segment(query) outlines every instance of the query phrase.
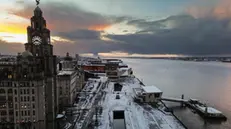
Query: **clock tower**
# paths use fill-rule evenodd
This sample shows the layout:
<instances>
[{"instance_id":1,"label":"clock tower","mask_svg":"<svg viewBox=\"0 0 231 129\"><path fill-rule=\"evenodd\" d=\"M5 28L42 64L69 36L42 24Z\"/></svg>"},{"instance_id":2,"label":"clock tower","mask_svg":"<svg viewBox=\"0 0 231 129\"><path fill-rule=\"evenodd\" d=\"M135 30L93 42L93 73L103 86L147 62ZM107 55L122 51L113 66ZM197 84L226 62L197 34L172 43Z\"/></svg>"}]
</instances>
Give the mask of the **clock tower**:
<instances>
[{"instance_id":1,"label":"clock tower","mask_svg":"<svg viewBox=\"0 0 231 129\"><path fill-rule=\"evenodd\" d=\"M50 31L51 30L47 29L46 22L46 20L44 19L42 10L39 7L37 3L37 6L34 11L34 16L32 16L31 21L31 25L27 27L27 33L28 41L25 45L25 48L27 52L31 53L33 60L34 61L40 65L35 66L39 71L43 73L43 76L45 84L45 110L46 108L45 114L47 123L49 127L49 129L52 129L53 125L52 121L55 119L55 116L57 112L58 106L57 108L56 85L56 74L57 76L56 69L56 57L53 53L53 46L50 42Z\"/></svg>"},{"instance_id":2,"label":"clock tower","mask_svg":"<svg viewBox=\"0 0 231 129\"><path fill-rule=\"evenodd\" d=\"M31 52L34 56L49 56L53 55L53 47L50 43L50 30L46 28L46 20L44 19L42 10L37 6L34 11L34 15L31 19L31 26L28 26L27 31L28 43L25 44L25 46L26 50Z\"/></svg>"}]
</instances>

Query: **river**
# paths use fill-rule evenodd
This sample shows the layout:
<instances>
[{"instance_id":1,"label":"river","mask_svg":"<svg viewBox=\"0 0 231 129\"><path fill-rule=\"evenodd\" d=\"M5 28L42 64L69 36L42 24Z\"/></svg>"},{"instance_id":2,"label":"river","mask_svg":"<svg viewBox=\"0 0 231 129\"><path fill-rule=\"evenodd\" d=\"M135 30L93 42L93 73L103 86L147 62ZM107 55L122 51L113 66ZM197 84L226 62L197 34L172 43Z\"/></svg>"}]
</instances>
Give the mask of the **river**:
<instances>
[{"instance_id":1,"label":"river","mask_svg":"<svg viewBox=\"0 0 231 129\"><path fill-rule=\"evenodd\" d=\"M185 98L191 98L198 99L219 110L223 112L229 119L225 122L220 123L214 122L206 122L200 117L193 113L188 109L182 109L174 110L175 113L183 122L190 129L231 129L231 64L227 63L213 62L196 62L182 61L172 60L150 59L130 59L126 58L122 60L132 68L135 76L142 80L145 85L155 85L163 91L163 96L168 97L181 97L182 94L184 94Z\"/></svg>"}]
</instances>

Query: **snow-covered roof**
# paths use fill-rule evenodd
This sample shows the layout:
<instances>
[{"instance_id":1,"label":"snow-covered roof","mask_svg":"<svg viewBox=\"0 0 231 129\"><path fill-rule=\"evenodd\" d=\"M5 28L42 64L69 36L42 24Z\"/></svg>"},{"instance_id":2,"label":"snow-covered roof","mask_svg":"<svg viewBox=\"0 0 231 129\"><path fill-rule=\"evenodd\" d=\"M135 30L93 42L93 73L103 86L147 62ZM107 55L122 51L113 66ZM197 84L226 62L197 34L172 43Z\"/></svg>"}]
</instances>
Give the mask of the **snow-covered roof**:
<instances>
[{"instance_id":1,"label":"snow-covered roof","mask_svg":"<svg viewBox=\"0 0 231 129\"><path fill-rule=\"evenodd\" d=\"M111 60L107 62L110 63L118 63L118 64L122 61L118 60Z\"/></svg>"},{"instance_id":2,"label":"snow-covered roof","mask_svg":"<svg viewBox=\"0 0 231 129\"><path fill-rule=\"evenodd\" d=\"M117 68L121 71L122 70L130 70L132 68L125 67L127 68L124 67L122 68Z\"/></svg>"},{"instance_id":3,"label":"snow-covered roof","mask_svg":"<svg viewBox=\"0 0 231 129\"><path fill-rule=\"evenodd\" d=\"M58 114L56 118L59 119L65 116L62 114Z\"/></svg>"},{"instance_id":4,"label":"snow-covered roof","mask_svg":"<svg viewBox=\"0 0 231 129\"><path fill-rule=\"evenodd\" d=\"M66 70L61 70L63 71L59 71L58 76L67 75L71 75L76 71Z\"/></svg>"},{"instance_id":5,"label":"snow-covered roof","mask_svg":"<svg viewBox=\"0 0 231 129\"><path fill-rule=\"evenodd\" d=\"M119 63L119 66L126 66L127 68L128 65L123 63Z\"/></svg>"},{"instance_id":6,"label":"snow-covered roof","mask_svg":"<svg viewBox=\"0 0 231 129\"><path fill-rule=\"evenodd\" d=\"M218 111L218 110L211 107L207 107L207 112L211 114L222 114L222 112ZM201 110L205 111L206 109L206 107L198 106Z\"/></svg>"},{"instance_id":7,"label":"snow-covered roof","mask_svg":"<svg viewBox=\"0 0 231 129\"><path fill-rule=\"evenodd\" d=\"M83 64L83 66L105 66L105 64Z\"/></svg>"},{"instance_id":8,"label":"snow-covered roof","mask_svg":"<svg viewBox=\"0 0 231 129\"><path fill-rule=\"evenodd\" d=\"M149 93L162 93L162 91L155 86L142 86L142 90L143 88L144 92Z\"/></svg>"}]
</instances>

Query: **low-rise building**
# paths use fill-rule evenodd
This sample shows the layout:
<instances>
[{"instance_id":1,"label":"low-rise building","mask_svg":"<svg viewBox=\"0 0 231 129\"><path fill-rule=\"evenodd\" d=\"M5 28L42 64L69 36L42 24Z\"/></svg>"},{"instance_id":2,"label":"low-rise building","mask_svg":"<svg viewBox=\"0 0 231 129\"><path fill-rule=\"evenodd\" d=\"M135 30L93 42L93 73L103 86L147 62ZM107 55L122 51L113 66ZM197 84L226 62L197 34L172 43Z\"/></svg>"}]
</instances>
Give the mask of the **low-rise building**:
<instances>
[{"instance_id":1,"label":"low-rise building","mask_svg":"<svg viewBox=\"0 0 231 129\"><path fill-rule=\"evenodd\" d=\"M82 65L81 68L86 71L88 71L94 73L105 73L105 65L103 64L84 64L86 65Z\"/></svg>"},{"instance_id":2,"label":"low-rise building","mask_svg":"<svg viewBox=\"0 0 231 129\"><path fill-rule=\"evenodd\" d=\"M75 70L75 69L77 66L77 60L73 60L73 59L69 54L68 52L66 55L66 57L65 57L59 62L58 67L58 71L65 70Z\"/></svg>"},{"instance_id":3,"label":"low-rise building","mask_svg":"<svg viewBox=\"0 0 231 129\"><path fill-rule=\"evenodd\" d=\"M107 62L105 65L105 70L106 76L109 78L107 79L114 80L118 80L119 78L119 63L117 62Z\"/></svg>"},{"instance_id":4,"label":"low-rise building","mask_svg":"<svg viewBox=\"0 0 231 129\"><path fill-rule=\"evenodd\" d=\"M159 102L159 100L161 97L163 92L155 86L143 86L140 88L134 88L134 93L135 91L136 96L135 100L140 102L151 103L155 103Z\"/></svg>"},{"instance_id":5,"label":"low-rise building","mask_svg":"<svg viewBox=\"0 0 231 129\"><path fill-rule=\"evenodd\" d=\"M120 68L119 69L119 77L121 78L125 78L131 76L133 73L132 68L124 67Z\"/></svg>"}]
</instances>

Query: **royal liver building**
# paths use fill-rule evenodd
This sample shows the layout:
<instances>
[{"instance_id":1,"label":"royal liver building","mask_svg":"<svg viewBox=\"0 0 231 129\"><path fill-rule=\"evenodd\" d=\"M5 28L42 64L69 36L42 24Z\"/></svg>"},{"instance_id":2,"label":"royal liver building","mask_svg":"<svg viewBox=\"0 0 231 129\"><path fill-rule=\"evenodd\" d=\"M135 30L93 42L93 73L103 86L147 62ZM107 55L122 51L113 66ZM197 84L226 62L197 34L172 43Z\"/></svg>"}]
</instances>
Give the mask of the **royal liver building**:
<instances>
[{"instance_id":1,"label":"royal liver building","mask_svg":"<svg viewBox=\"0 0 231 129\"><path fill-rule=\"evenodd\" d=\"M1 59L0 64L0 122L14 123L41 122L50 122L54 120L57 112L56 78L56 56L53 55L53 47L50 42L50 30L46 28L46 21L43 16L41 9L37 6L34 11L34 15L31 19L31 25L27 29L28 41L25 45L25 52L18 54L16 58L12 57L13 58Z\"/></svg>"}]
</instances>

